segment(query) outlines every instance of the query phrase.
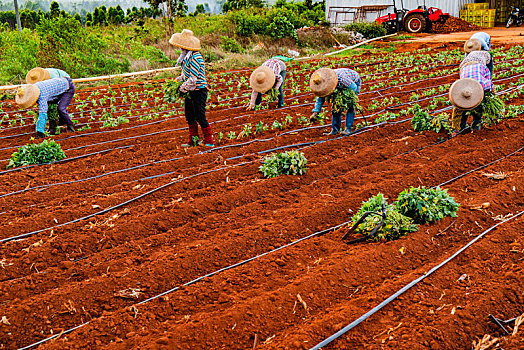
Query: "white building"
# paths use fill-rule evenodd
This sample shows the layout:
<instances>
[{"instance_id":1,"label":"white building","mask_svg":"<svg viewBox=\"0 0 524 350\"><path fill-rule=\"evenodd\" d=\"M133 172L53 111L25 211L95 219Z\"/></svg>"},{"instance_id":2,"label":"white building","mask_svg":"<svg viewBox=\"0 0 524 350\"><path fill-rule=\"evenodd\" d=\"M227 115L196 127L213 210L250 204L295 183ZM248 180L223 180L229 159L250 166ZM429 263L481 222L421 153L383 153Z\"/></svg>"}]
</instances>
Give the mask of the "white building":
<instances>
[{"instance_id":1,"label":"white building","mask_svg":"<svg viewBox=\"0 0 524 350\"><path fill-rule=\"evenodd\" d=\"M393 4L394 0L326 0L326 19L334 25L349 23L355 20L366 21L371 21L380 16L393 12ZM402 1L405 9L411 10L424 5L428 7L434 7L442 9L444 13L448 13L453 16L459 17L459 11L464 9L464 5L468 3L483 2L472 0L395 0L397 8L401 8ZM368 7L364 12L362 6ZM371 9L372 5L376 9Z\"/></svg>"}]
</instances>

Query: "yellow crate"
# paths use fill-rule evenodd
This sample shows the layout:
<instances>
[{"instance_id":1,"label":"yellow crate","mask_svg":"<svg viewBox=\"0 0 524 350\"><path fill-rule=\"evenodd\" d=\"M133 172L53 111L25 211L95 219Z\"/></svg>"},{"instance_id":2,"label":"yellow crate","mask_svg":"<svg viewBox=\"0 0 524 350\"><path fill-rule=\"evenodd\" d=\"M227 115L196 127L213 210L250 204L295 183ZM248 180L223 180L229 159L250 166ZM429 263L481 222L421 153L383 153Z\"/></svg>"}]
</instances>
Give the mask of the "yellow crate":
<instances>
[{"instance_id":1,"label":"yellow crate","mask_svg":"<svg viewBox=\"0 0 524 350\"><path fill-rule=\"evenodd\" d=\"M490 9L489 8L488 13L489 18L493 18L493 20L496 16L496 9Z\"/></svg>"},{"instance_id":2,"label":"yellow crate","mask_svg":"<svg viewBox=\"0 0 524 350\"><path fill-rule=\"evenodd\" d=\"M489 9L489 3L485 2L487 3L482 3L478 4L480 9Z\"/></svg>"}]
</instances>

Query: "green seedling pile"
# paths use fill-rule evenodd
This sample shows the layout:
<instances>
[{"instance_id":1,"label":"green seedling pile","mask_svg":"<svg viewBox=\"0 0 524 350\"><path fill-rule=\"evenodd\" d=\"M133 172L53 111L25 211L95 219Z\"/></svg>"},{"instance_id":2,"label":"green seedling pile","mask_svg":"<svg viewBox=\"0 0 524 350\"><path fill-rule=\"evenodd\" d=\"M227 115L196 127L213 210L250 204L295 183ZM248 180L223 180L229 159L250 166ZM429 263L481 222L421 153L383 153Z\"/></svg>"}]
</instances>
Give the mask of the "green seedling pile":
<instances>
[{"instance_id":1,"label":"green seedling pile","mask_svg":"<svg viewBox=\"0 0 524 350\"><path fill-rule=\"evenodd\" d=\"M358 97L356 93L351 89L341 89L337 88L328 98L328 102L333 102L333 110L338 113L357 107Z\"/></svg>"},{"instance_id":2,"label":"green seedling pile","mask_svg":"<svg viewBox=\"0 0 524 350\"><path fill-rule=\"evenodd\" d=\"M60 160L66 158L65 154L58 143L53 140L45 140L39 144L28 144L18 148L18 151L12 154L11 158L7 166L8 169L16 167L37 164L44 164Z\"/></svg>"},{"instance_id":3,"label":"green seedling pile","mask_svg":"<svg viewBox=\"0 0 524 350\"><path fill-rule=\"evenodd\" d=\"M271 156L265 157L263 165L258 169L263 173L265 177L269 178L276 177L280 175L304 175L306 171L307 160L303 153L296 151L290 151L286 152L272 154Z\"/></svg>"},{"instance_id":4,"label":"green seedling pile","mask_svg":"<svg viewBox=\"0 0 524 350\"><path fill-rule=\"evenodd\" d=\"M399 212L413 219L416 224L423 224L438 221L448 216L457 217L457 212L460 205L447 192L447 190L439 188L412 187L401 192L398 197L397 201L395 205Z\"/></svg>"}]
</instances>

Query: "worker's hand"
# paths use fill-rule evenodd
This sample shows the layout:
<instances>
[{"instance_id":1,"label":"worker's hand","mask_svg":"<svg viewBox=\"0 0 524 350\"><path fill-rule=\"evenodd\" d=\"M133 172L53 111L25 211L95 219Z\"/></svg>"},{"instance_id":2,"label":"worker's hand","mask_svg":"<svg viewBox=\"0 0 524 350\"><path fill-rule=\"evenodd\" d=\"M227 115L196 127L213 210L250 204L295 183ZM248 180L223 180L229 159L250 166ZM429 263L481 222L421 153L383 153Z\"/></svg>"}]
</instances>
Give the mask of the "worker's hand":
<instances>
[{"instance_id":1,"label":"worker's hand","mask_svg":"<svg viewBox=\"0 0 524 350\"><path fill-rule=\"evenodd\" d=\"M246 111L250 111L254 110L255 106L253 104L249 103L248 103L246 107Z\"/></svg>"},{"instance_id":2,"label":"worker's hand","mask_svg":"<svg viewBox=\"0 0 524 350\"><path fill-rule=\"evenodd\" d=\"M178 76L176 79L175 77L175 81L179 82L183 81L183 75Z\"/></svg>"},{"instance_id":3,"label":"worker's hand","mask_svg":"<svg viewBox=\"0 0 524 350\"><path fill-rule=\"evenodd\" d=\"M318 112L313 112L310 117L309 122L312 123L313 123L318 120Z\"/></svg>"},{"instance_id":4,"label":"worker's hand","mask_svg":"<svg viewBox=\"0 0 524 350\"><path fill-rule=\"evenodd\" d=\"M179 87L179 91L182 93L186 93L190 90L187 90L187 85L183 84Z\"/></svg>"}]
</instances>

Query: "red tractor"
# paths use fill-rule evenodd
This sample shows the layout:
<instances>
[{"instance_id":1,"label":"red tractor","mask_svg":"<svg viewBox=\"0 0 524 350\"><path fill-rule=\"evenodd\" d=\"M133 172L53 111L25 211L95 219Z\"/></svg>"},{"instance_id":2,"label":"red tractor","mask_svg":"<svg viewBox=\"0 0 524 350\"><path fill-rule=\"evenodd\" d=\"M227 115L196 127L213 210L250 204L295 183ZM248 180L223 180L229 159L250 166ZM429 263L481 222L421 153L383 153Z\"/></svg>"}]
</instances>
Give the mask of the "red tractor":
<instances>
[{"instance_id":1,"label":"red tractor","mask_svg":"<svg viewBox=\"0 0 524 350\"><path fill-rule=\"evenodd\" d=\"M438 22L443 23L450 17L449 13L443 13L442 10L434 7L427 8L424 1L424 5L417 8L417 9L409 11L403 8L403 0L401 0L402 9L398 9L396 6L396 1L393 1L394 13L380 17L375 20L376 23L383 25L387 28L388 33L394 33L403 30L412 33L430 32L433 23Z\"/></svg>"}]
</instances>

